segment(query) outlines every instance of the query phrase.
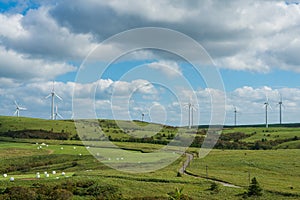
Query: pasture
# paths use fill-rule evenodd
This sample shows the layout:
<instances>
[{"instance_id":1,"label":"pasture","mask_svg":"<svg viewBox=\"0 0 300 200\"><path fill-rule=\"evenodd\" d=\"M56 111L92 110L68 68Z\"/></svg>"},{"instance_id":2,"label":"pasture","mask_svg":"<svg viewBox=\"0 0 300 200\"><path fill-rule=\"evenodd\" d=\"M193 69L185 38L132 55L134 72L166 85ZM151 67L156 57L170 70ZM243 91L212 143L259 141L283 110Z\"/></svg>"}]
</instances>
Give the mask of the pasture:
<instances>
[{"instance_id":1,"label":"pasture","mask_svg":"<svg viewBox=\"0 0 300 200\"><path fill-rule=\"evenodd\" d=\"M184 155L178 154L180 146L170 146L167 151L157 152L165 146L155 142L162 140L168 141L167 134L176 134L177 128L158 125L135 122L140 125L140 130L128 122L124 122L126 131L122 133L111 121L101 120L108 135L113 134L116 140L112 144L105 141L82 141L74 139L54 139L11 137L4 136L6 132L28 130L52 131L59 135L62 130L74 136L76 130L72 121L55 121L23 118L5 117L0 117L0 174L7 174L7 177L0 176L0 199L14 194L10 191L16 190L20 193L24 192L40 199L46 199L56 195L65 195L67 199L169 199L177 188L183 188L183 194L193 199L242 199L249 185L249 177L256 177L263 190L263 196L256 199L300 199L300 149L296 148L299 140L285 142L275 146L272 150L231 150L225 149L221 150L215 149L202 159L196 158L192 160L186 171L192 175L183 174L178 176L178 171L186 159ZM251 144L266 137L270 140L279 138L284 139L299 136L300 128L271 128L267 131L263 128L240 127L223 130L223 134L242 132L250 136L240 140ZM154 135L155 140L148 142L135 142L123 141L127 132L137 134L137 136L148 134ZM144 167L139 169L145 169L166 161L172 160L171 164L150 172L142 173L138 170L139 165ZM209 190L214 179L233 184L241 188L226 187L219 184L217 192ZM200 148L190 147L187 152L193 154L197 153ZM15 182L9 181L9 177L15 177ZM159 127L160 136L154 134ZM36 178L36 173L40 173L40 178ZM95 128L87 128L93 132ZM143 130L143 126L148 127L148 129ZM208 176L206 180L206 165ZM44 172L48 173L49 177L45 176ZM85 127L89 126L86 120ZM289 149L284 148L289 144ZM56 170L56 174L51 173Z\"/></svg>"}]
</instances>

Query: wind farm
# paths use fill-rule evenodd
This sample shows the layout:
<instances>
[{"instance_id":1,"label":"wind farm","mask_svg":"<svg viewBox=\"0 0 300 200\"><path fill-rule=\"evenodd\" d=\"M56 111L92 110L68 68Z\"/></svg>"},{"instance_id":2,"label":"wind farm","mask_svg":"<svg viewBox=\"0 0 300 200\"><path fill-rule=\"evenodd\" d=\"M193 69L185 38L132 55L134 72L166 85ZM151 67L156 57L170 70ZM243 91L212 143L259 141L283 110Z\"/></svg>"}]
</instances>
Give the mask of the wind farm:
<instances>
[{"instance_id":1,"label":"wind farm","mask_svg":"<svg viewBox=\"0 0 300 200\"><path fill-rule=\"evenodd\" d=\"M278 102L279 118L278 123L269 124L270 100L267 95L263 104L265 121L260 124L248 125L238 124L239 104L233 105L233 125L224 125L219 139L209 155L202 159L197 156L199 149L203 144L209 130L209 125L199 125L198 117L195 123L194 113L202 109L190 102L182 105L186 110L184 115L187 119L187 124L182 126L174 126L152 123L145 118L148 112L139 112L140 120L126 121L97 119L98 125L103 131L96 131L95 120L77 119L77 123L85 125L79 128L84 131L84 135L79 135L74 120L62 118L54 99L63 100L55 91L53 82L51 92L45 99L50 99L50 119L37 119L21 117L20 112L27 109L15 102L16 110L15 117L0 117L0 143L4 145L0 148L9 152L12 147L19 152L26 152L27 156L16 162L17 168L11 168L4 164L0 165L0 170L3 176L0 180L0 186L9 183L22 183L23 187L30 186L38 181L46 185L55 180L56 184L67 184L71 181L79 185L84 184L88 179L91 184L88 188L98 183L109 185L116 189L105 191L110 197L105 196L105 198L119 199L125 197L137 197L132 194L133 187L121 182L126 180L129 185L139 185L141 192L140 197L154 198L167 196L170 198L175 185L185 185L184 195L192 199L211 198L221 199L225 195L233 199L247 190L251 177L257 177L264 192L263 196L268 199L280 198L291 199L300 197L299 173L295 173L298 167L292 165L292 161L281 155L289 155L297 159L300 147L300 124L283 123L282 114L283 99L281 95ZM117 150L111 149L109 153L110 157L104 158L107 149L105 137L116 146L127 151L137 151L145 155L158 150L164 145L177 141L178 134L184 138L194 137L190 145L182 156L165 168L154 172L154 174L132 175L121 175L125 173L109 167L117 165L131 166L136 158L118 155ZM63 191L71 197L79 197L87 199L95 194L89 193L82 194L74 193L67 188ZM159 186L163 190L147 193L148 187L159 187L155 185L168 181L165 186ZM40 155L44 161L37 165L29 164L36 155ZM216 182L218 186L218 192L211 193L209 188ZM16 158L12 152L7 154L8 162ZM269 172L265 172L259 168L263 165L268 165ZM176 155L178 146L171 146L174 152L168 156ZM44 193L43 191L27 189L33 194ZM285 168L294 171L293 175L288 174ZM138 184L137 179L143 179L143 185ZM60 161L61 156L68 156L64 161ZM27 166L28 170L23 171L21 166ZM228 156L232 158L230 162L225 161ZM164 154L150 159L159 159ZM272 163L281 167L275 169ZM256 167L251 164L256 159ZM281 181L275 181L281 179L283 174L285 178ZM57 191L53 188L61 187L57 185L50 190ZM52 164L48 164L47 159L50 159ZM93 139L89 139L89 135L93 135ZM7 195L4 191L0 196ZM199 188L204 192L198 193ZM153 130L159 131L153 134ZM280 174L274 175L275 171ZM115 180L121 183L116 184ZM122 127L117 126L122 123ZM273 185L274 180L277 184ZM226 174L221 172L225 170ZM47 173L51 171L56 173ZM203 186L194 186L199 184ZM289 181L288 185L284 184Z\"/></svg>"},{"instance_id":2,"label":"wind farm","mask_svg":"<svg viewBox=\"0 0 300 200\"><path fill-rule=\"evenodd\" d=\"M0 1L0 200L225 200L300 200L300 56L300 0L253 1L182 1L160 0L134 1L130 0L98 1Z\"/></svg>"}]
</instances>

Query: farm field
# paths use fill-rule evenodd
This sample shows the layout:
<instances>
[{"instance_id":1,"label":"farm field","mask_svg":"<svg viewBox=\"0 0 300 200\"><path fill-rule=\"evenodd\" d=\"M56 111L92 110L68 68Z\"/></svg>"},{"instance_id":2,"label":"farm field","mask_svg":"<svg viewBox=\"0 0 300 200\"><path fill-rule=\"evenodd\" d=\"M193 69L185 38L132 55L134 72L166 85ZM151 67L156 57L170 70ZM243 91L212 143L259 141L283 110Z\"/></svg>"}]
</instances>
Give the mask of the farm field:
<instances>
[{"instance_id":1,"label":"farm field","mask_svg":"<svg viewBox=\"0 0 300 200\"><path fill-rule=\"evenodd\" d=\"M113 141L114 145L135 156L130 158L120 154L118 150L106 145L106 141L82 141L71 138L76 134L74 124L70 121L54 121L24 118L0 117L0 174L7 174L7 177L0 176L0 199L8 199L22 193L24 199L74 199L171 199L175 191L182 188L182 192L186 198L197 199L243 199L243 194L247 191L249 184L249 171L251 178L256 177L263 191L263 195L253 199L300 199L300 149L296 148L299 140L289 141L278 144L272 149L266 150L245 150L213 149L206 158L196 158L199 148L193 147L188 148L186 153L196 155L186 170L188 174L178 174L179 170L187 158L176 153L178 146L169 147L173 152L169 154L159 154L151 157L152 153L164 147L164 145L155 143L160 139L167 140L163 135L176 133L176 129L171 127L165 127L160 136L148 142L139 142L119 141L120 138L126 138L123 133L112 133L118 129L114 126L104 128L108 130L107 134L114 134L116 141ZM242 132L251 136L239 140L253 144L264 137L272 138L271 134L281 135L282 139L298 137L300 128L270 128L266 133L271 135L266 137L264 128L243 128L224 129L223 134L231 134L237 132ZM111 168L111 164L118 164L124 166L137 162L136 157L144 158L144 162L151 161L155 164L171 159L176 158L170 165L148 173L132 173L124 172ZM34 138L24 137L9 137L5 135L8 131L20 134L24 130L39 130L40 132L33 136L38 136L46 130L55 132L55 134L70 132L70 138L66 139L47 139L38 137ZM210 190L213 179L230 183L239 187L226 187L219 183L217 192ZM146 130L135 130L136 134L140 135L152 131ZM156 129L161 125L151 124L151 129ZM127 131L131 132L130 122L123 122L128 124ZM112 122L103 120L102 123L112 124ZM254 137L253 131L257 133L257 141ZM36 173L40 173L40 178L36 178ZM206 179L206 165L208 174L208 179ZM15 180L13 182L9 181L12 176ZM94 154L99 153L94 157L90 152ZM50 175L47 178L45 172ZM22 123L19 128L18 123ZM286 145L290 146L286 150ZM52 174L53 170L57 174Z\"/></svg>"}]
</instances>

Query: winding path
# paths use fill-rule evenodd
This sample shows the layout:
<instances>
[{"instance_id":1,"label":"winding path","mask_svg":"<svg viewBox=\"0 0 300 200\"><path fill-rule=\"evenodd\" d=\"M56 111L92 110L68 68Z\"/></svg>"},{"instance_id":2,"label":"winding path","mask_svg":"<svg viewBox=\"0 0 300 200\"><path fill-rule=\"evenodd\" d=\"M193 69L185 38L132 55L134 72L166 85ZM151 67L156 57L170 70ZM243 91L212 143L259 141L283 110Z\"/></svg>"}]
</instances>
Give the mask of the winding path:
<instances>
[{"instance_id":1,"label":"winding path","mask_svg":"<svg viewBox=\"0 0 300 200\"><path fill-rule=\"evenodd\" d=\"M200 178L212 180L226 187L238 188L242 188L240 186L234 185L223 181L217 180L207 177L203 177L199 176L189 173L186 172L186 170L190 163L194 158L193 154L187 153L185 153L187 159L186 160L183 164L181 168L179 169L179 173L195 177L196 178Z\"/></svg>"}]
</instances>

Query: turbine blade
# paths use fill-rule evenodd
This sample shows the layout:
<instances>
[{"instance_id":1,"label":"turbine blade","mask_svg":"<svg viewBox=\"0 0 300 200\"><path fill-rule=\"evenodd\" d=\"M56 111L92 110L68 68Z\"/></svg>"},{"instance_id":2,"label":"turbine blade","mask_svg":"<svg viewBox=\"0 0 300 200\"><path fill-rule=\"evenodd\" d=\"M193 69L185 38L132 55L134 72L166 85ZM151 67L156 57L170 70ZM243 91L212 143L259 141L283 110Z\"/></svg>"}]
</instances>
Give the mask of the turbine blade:
<instances>
[{"instance_id":1,"label":"turbine blade","mask_svg":"<svg viewBox=\"0 0 300 200\"><path fill-rule=\"evenodd\" d=\"M54 94L55 96L62 101L63 100L60 96L55 93Z\"/></svg>"},{"instance_id":2,"label":"turbine blade","mask_svg":"<svg viewBox=\"0 0 300 200\"><path fill-rule=\"evenodd\" d=\"M27 110L27 108L21 107L19 107L19 110Z\"/></svg>"},{"instance_id":3,"label":"turbine blade","mask_svg":"<svg viewBox=\"0 0 300 200\"><path fill-rule=\"evenodd\" d=\"M16 107L20 107L19 106L15 100L14 102L16 106Z\"/></svg>"},{"instance_id":4,"label":"turbine blade","mask_svg":"<svg viewBox=\"0 0 300 200\"><path fill-rule=\"evenodd\" d=\"M51 97L52 94L50 93L49 95L44 98L46 99L48 98Z\"/></svg>"},{"instance_id":5,"label":"turbine blade","mask_svg":"<svg viewBox=\"0 0 300 200\"><path fill-rule=\"evenodd\" d=\"M16 110L13 115L15 116L17 114L18 110Z\"/></svg>"},{"instance_id":6,"label":"turbine blade","mask_svg":"<svg viewBox=\"0 0 300 200\"><path fill-rule=\"evenodd\" d=\"M54 82L53 80L52 91L54 91L55 80Z\"/></svg>"},{"instance_id":7,"label":"turbine blade","mask_svg":"<svg viewBox=\"0 0 300 200\"><path fill-rule=\"evenodd\" d=\"M62 119L64 118L58 113L57 112L57 116Z\"/></svg>"}]
</instances>

